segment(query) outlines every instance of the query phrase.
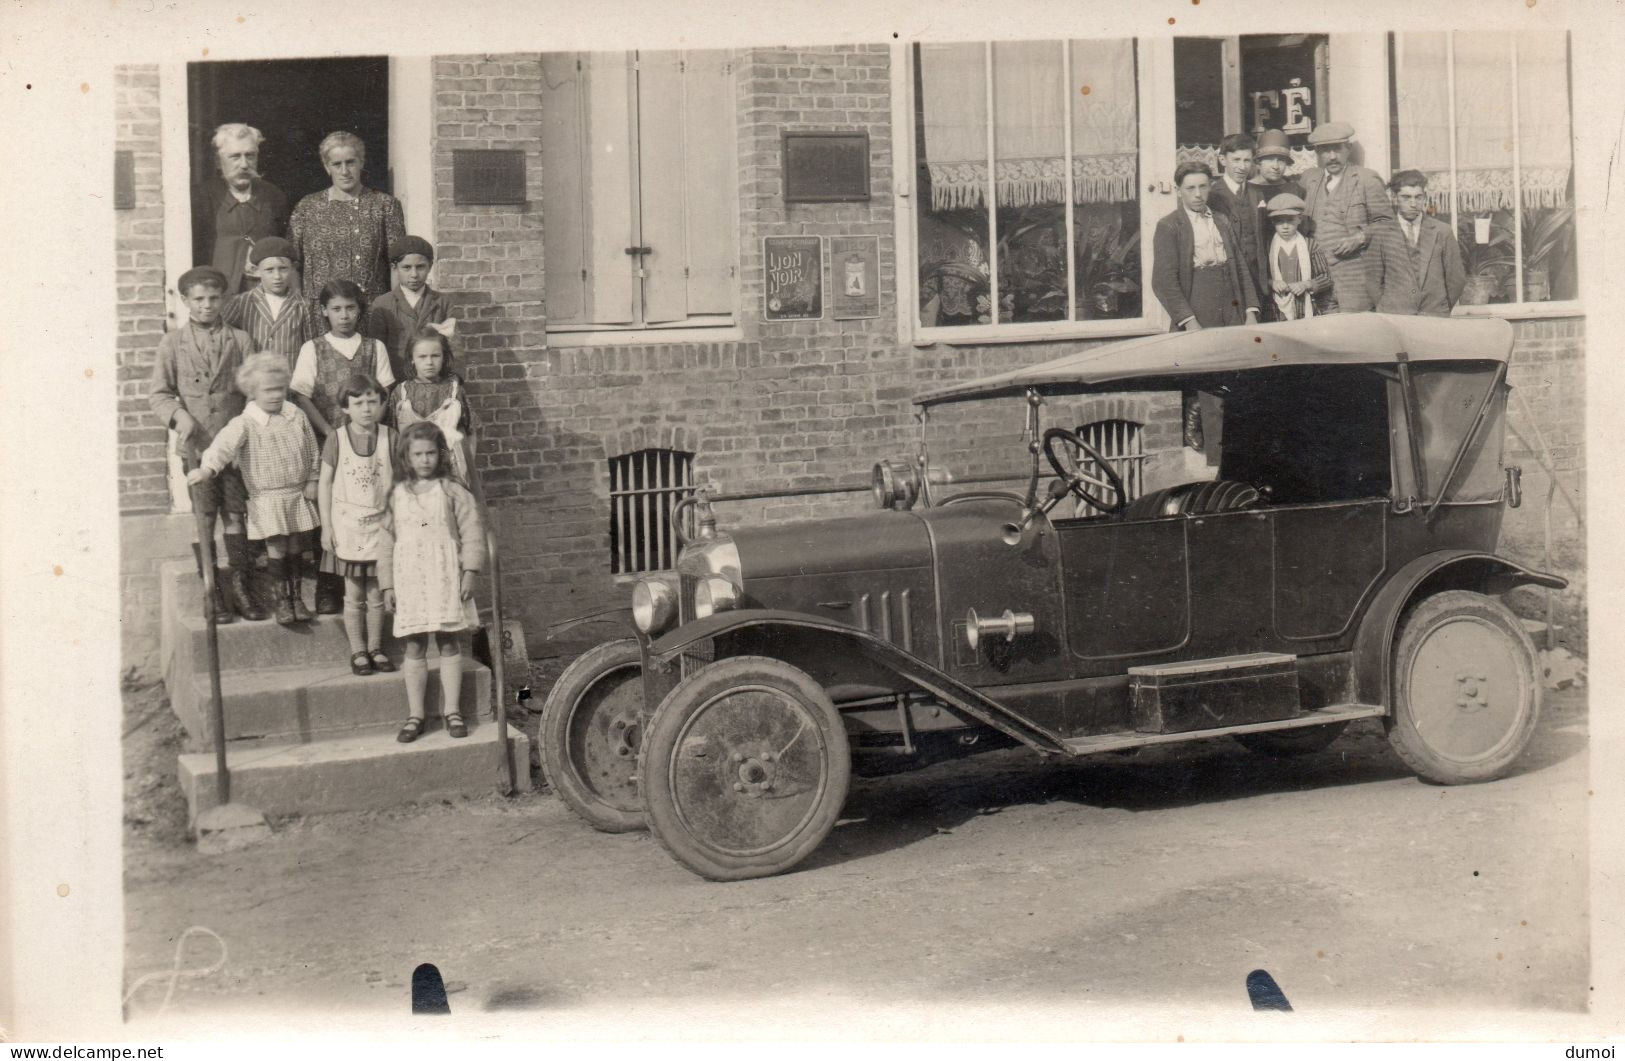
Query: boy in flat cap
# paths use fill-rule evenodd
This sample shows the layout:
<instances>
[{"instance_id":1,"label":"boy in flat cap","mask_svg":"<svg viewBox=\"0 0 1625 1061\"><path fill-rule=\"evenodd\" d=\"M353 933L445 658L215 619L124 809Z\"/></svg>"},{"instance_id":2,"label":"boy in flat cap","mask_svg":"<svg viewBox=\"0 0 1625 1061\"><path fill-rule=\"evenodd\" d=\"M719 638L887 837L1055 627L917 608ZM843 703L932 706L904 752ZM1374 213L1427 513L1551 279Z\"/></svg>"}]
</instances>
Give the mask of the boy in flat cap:
<instances>
[{"instance_id":1,"label":"boy in flat cap","mask_svg":"<svg viewBox=\"0 0 1625 1061\"><path fill-rule=\"evenodd\" d=\"M1373 310L1375 303L1369 281L1365 251L1372 237L1371 226L1383 220L1391 221L1394 213L1383 182L1373 171L1349 162L1354 128L1345 122L1328 122L1314 129L1307 139L1316 152L1318 166L1303 177L1306 226L1328 257L1334 289L1343 313Z\"/></svg>"},{"instance_id":2,"label":"boy in flat cap","mask_svg":"<svg viewBox=\"0 0 1625 1061\"><path fill-rule=\"evenodd\" d=\"M311 314L309 302L295 293L297 260L293 245L281 237L266 237L255 241L248 258L256 268L260 281L257 286L232 298L223 309L222 318L228 325L247 331L253 341L253 352L272 351L283 356L291 369L303 344L320 334Z\"/></svg>"},{"instance_id":3,"label":"boy in flat cap","mask_svg":"<svg viewBox=\"0 0 1625 1061\"><path fill-rule=\"evenodd\" d=\"M1376 225L1371 248L1371 286L1378 312L1417 315L1449 316L1467 282L1460 246L1449 225L1425 212L1427 177L1417 170L1404 170L1394 175L1390 183L1398 215L1397 220Z\"/></svg>"},{"instance_id":4,"label":"boy in flat cap","mask_svg":"<svg viewBox=\"0 0 1625 1061\"><path fill-rule=\"evenodd\" d=\"M1268 217L1274 228L1267 255L1268 283L1274 303L1277 319L1285 321L1338 312L1338 306L1326 260L1317 244L1299 231L1305 204L1298 195L1282 192L1267 203Z\"/></svg>"},{"instance_id":5,"label":"boy in flat cap","mask_svg":"<svg viewBox=\"0 0 1625 1061\"><path fill-rule=\"evenodd\" d=\"M210 266L191 268L180 277L177 287L188 308L189 320L160 339L149 386L150 407L163 425L174 430L183 453L195 448L200 453L231 420L244 410L245 398L235 382L238 369L253 351L250 335L220 321L221 304L229 282L224 273ZM248 590L246 575L252 565L244 519L248 496L241 477L233 469L192 490L193 502L206 517L211 538L217 515L222 520L224 549L215 555L225 561L215 581L215 610L219 623L232 622L235 616L256 620L267 618Z\"/></svg>"},{"instance_id":6,"label":"boy in flat cap","mask_svg":"<svg viewBox=\"0 0 1625 1061\"><path fill-rule=\"evenodd\" d=\"M369 310L365 331L366 336L384 343L396 379L411 379L413 374L407 349L413 336L422 326L444 323L448 319L449 303L445 296L428 285L428 277L434 258L434 247L422 237L407 235L394 245L390 256L398 286L374 300Z\"/></svg>"}]
</instances>

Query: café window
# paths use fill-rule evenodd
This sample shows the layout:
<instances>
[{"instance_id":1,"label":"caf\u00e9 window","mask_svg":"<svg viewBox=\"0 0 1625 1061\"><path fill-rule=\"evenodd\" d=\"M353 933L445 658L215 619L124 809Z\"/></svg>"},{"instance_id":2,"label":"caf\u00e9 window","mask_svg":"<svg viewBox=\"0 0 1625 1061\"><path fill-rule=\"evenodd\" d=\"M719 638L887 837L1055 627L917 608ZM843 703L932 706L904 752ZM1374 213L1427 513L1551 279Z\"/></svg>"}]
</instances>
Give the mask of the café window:
<instances>
[{"instance_id":1,"label":"caf\u00e9 window","mask_svg":"<svg viewBox=\"0 0 1625 1061\"><path fill-rule=\"evenodd\" d=\"M723 51L644 51L625 53L547 53L543 55L542 145L544 186L546 291L549 331L608 331L734 324L737 281L735 108L732 63Z\"/></svg>"},{"instance_id":2,"label":"caf\u00e9 window","mask_svg":"<svg viewBox=\"0 0 1625 1061\"><path fill-rule=\"evenodd\" d=\"M1098 330L1085 322L1142 321L1147 277L1139 167L1140 84L1136 43L1133 39L921 44L912 47L918 284L917 322L922 334L995 338Z\"/></svg>"},{"instance_id":3,"label":"caf\u00e9 window","mask_svg":"<svg viewBox=\"0 0 1625 1061\"><path fill-rule=\"evenodd\" d=\"M1430 32L1394 34L1391 48L1392 110L1395 169L1419 169L1428 179L1428 210L1455 228L1468 279L1458 308L1502 304L1534 305L1578 298L1575 231L1568 34L1560 32Z\"/></svg>"},{"instance_id":4,"label":"caf\u00e9 window","mask_svg":"<svg viewBox=\"0 0 1625 1061\"><path fill-rule=\"evenodd\" d=\"M1307 134L1328 114L1329 74L1329 36L1300 34L1257 34L1222 37L1179 37L1174 39L1176 163L1199 162L1207 164L1217 178L1224 172L1218 149L1225 136L1240 131L1255 138L1266 129L1279 129L1287 135L1292 159L1284 175L1294 178L1315 165L1314 153L1307 143Z\"/></svg>"}]
</instances>

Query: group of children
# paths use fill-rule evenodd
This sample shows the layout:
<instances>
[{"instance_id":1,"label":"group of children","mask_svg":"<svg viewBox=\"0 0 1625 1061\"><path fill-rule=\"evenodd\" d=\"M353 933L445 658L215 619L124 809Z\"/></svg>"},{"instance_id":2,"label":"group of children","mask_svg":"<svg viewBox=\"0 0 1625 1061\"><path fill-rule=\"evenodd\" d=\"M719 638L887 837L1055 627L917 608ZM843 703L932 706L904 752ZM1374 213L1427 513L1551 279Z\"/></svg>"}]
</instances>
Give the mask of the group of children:
<instances>
[{"instance_id":1,"label":"group of children","mask_svg":"<svg viewBox=\"0 0 1625 1061\"><path fill-rule=\"evenodd\" d=\"M407 237L392 253L399 286L368 309L361 289L348 279L328 282L313 307L295 292L297 263L292 245L278 238L260 239L251 252L260 285L224 303L227 279L213 267L193 268L178 281L190 320L160 341L151 387L151 406L196 464L185 476L211 539L216 518L222 523L225 562L215 582L217 622L268 618L253 592L251 574L259 565L254 543L262 543L275 619L284 626L311 620L301 589L308 553L318 545L316 613L342 613L353 674L364 675L397 669L382 647L384 612L394 612L394 635L404 640L408 719L396 736L409 743L424 730L428 641L435 640L446 727L451 737L467 736L467 725L458 710L463 660L458 635L479 625L473 602L474 579L485 563L484 526L474 473L472 414L453 359L445 300L426 283L434 249L421 238Z\"/></svg>"}]
</instances>

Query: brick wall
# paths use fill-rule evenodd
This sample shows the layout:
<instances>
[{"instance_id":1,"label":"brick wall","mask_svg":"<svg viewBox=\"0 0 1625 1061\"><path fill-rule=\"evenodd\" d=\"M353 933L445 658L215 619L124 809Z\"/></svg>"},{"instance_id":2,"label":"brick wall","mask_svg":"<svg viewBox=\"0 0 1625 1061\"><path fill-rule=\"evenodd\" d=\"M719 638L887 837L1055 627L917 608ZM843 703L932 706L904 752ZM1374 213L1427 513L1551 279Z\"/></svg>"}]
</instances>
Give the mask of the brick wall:
<instances>
[{"instance_id":1,"label":"brick wall","mask_svg":"<svg viewBox=\"0 0 1625 1061\"><path fill-rule=\"evenodd\" d=\"M916 433L910 398L926 388L1038 362L1077 349L1077 342L915 347L897 343L889 50L878 46L747 50L733 54L737 105L741 338L731 342L549 347L546 335L539 58L534 54L441 56L433 60L436 282L456 304L459 356L480 423L480 467L503 549L505 601L526 626L532 656L566 657L603 634L593 627L558 643L543 637L550 621L626 603L629 579L609 574L608 458L652 446L693 452L697 478L731 491L865 482L874 459L911 454ZM1524 467L1526 506L1507 515L1505 548L1523 561L1574 576L1581 574L1583 321L1519 321L1507 459ZM119 80L119 146L135 148L139 209L119 214L120 504L126 513L166 510L161 430L149 424L143 381L164 322L156 70L125 67ZM764 235L876 235L880 238L881 317L865 321L763 321L761 240ZM867 130L871 146L872 199L864 204L784 204L779 141L784 130ZM957 477L994 472L1024 475L1020 407L953 407L934 411L930 435L935 465ZM1050 403L1045 422L1075 425L1110 416L1144 423L1150 485L1192 477L1180 444L1175 395ZM453 202L451 151L461 148L518 148L527 152L528 204L468 207ZM158 552L134 540L175 538L173 520L126 517L126 653L133 664L151 655L157 631L143 586ZM718 508L723 524L866 510L873 502L858 493L730 504ZM1560 486L1552 506L1553 550L1545 547L1546 448ZM1583 583L1561 599L1558 620L1576 628L1583 622ZM1545 602L1529 594L1520 607L1538 615Z\"/></svg>"},{"instance_id":2,"label":"brick wall","mask_svg":"<svg viewBox=\"0 0 1625 1061\"><path fill-rule=\"evenodd\" d=\"M1577 651L1585 650L1585 538L1584 365L1585 323L1582 318L1513 321L1516 339L1508 378L1513 390L1509 405L1505 462L1522 467L1523 507L1506 512L1500 551L1533 567L1552 571L1569 579L1570 587L1553 598L1554 616L1564 640ZM1544 591L1520 591L1514 605L1523 614L1544 618L1548 601Z\"/></svg>"},{"instance_id":3,"label":"brick wall","mask_svg":"<svg viewBox=\"0 0 1625 1061\"><path fill-rule=\"evenodd\" d=\"M120 66L115 71L116 101L116 149L133 151L136 208L115 211L116 263L119 507L121 512L166 511L169 506L165 458L165 431L152 416L147 401L147 384L157 346L165 330L163 230L160 141L159 74L156 65Z\"/></svg>"}]
</instances>

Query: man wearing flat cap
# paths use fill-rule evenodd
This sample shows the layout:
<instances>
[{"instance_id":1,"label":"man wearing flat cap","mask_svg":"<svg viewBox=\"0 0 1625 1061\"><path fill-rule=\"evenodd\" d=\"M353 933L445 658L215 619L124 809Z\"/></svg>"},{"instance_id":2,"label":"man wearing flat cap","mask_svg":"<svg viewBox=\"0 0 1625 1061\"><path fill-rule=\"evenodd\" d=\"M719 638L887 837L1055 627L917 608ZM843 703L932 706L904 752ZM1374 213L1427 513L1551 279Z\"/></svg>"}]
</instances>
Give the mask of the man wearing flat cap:
<instances>
[{"instance_id":1,"label":"man wearing flat cap","mask_svg":"<svg viewBox=\"0 0 1625 1061\"><path fill-rule=\"evenodd\" d=\"M309 302L298 295L297 252L288 240L272 235L254 241L247 260L257 271L260 281L255 287L230 299L222 312L222 318L230 325L248 332L252 339L254 352L272 351L285 356L291 369L303 344L321 334L313 319Z\"/></svg>"},{"instance_id":2,"label":"man wearing flat cap","mask_svg":"<svg viewBox=\"0 0 1625 1061\"><path fill-rule=\"evenodd\" d=\"M1369 279L1366 250L1373 236L1372 226L1382 221L1392 221L1393 211L1383 181L1373 171L1349 162L1354 128L1345 122L1326 122L1309 133L1308 142L1315 149L1318 166L1305 174L1302 181L1309 231L1328 258L1335 295L1343 312L1370 311L1376 306Z\"/></svg>"}]
</instances>

